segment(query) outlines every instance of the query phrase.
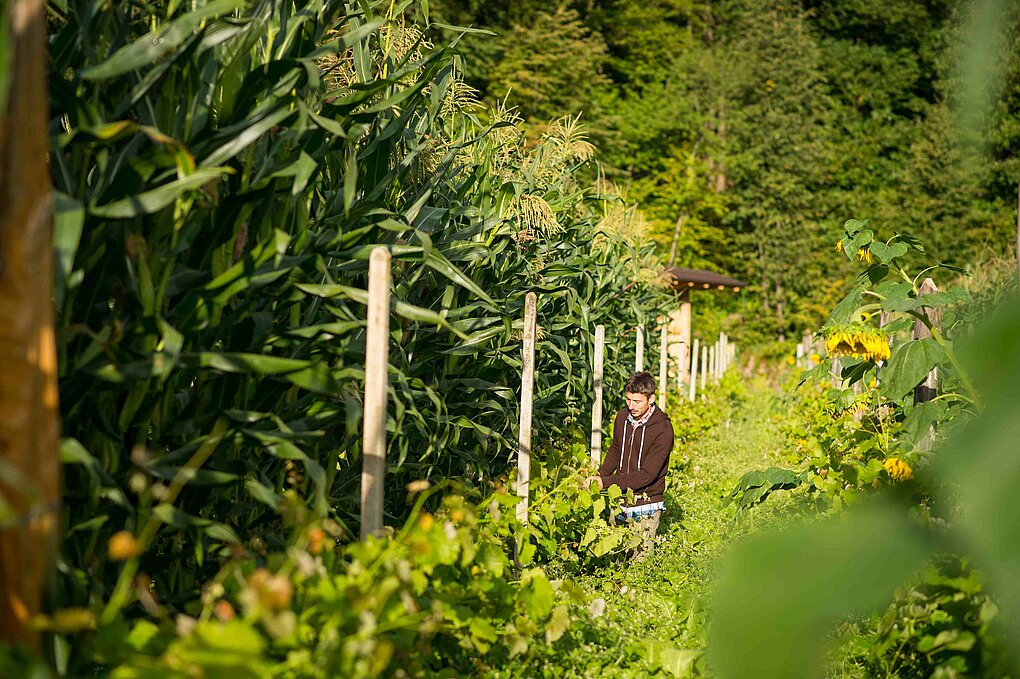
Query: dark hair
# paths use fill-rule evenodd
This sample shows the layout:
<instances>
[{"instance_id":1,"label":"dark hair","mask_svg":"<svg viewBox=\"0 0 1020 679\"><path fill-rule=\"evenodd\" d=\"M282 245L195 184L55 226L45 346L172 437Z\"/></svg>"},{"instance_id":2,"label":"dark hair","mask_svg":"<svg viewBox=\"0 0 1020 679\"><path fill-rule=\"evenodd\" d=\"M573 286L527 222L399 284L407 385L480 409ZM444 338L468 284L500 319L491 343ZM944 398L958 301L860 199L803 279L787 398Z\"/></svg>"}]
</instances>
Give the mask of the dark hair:
<instances>
[{"instance_id":1,"label":"dark hair","mask_svg":"<svg viewBox=\"0 0 1020 679\"><path fill-rule=\"evenodd\" d=\"M648 371L641 371L633 374L626 382L625 389L625 393L639 393L649 396L655 393L655 381Z\"/></svg>"}]
</instances>

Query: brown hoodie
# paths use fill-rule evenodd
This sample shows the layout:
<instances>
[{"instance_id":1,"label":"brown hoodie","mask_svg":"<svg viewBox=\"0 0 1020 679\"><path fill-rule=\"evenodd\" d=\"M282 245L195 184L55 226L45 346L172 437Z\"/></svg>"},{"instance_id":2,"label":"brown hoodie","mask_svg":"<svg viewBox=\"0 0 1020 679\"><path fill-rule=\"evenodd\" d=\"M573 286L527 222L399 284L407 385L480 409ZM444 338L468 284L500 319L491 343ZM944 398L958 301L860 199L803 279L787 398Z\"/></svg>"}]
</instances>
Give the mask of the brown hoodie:
<instances>
[{"instance_id":1,"label":"brown hoodie","mask_svg":"<svg viewBox=\"0 0 1020 679\"><path fill-rule=\"evenodd\" d=\"M624 491L632 489L635 495L635 506L662 501L670 455L674 441L674 434L670 418L656 407L646 423L635 428L628 420L629 412L627 408L622 409L615 417L612 443L598 472L604 488L614 484Z\"/></svg>"}]
</instances>

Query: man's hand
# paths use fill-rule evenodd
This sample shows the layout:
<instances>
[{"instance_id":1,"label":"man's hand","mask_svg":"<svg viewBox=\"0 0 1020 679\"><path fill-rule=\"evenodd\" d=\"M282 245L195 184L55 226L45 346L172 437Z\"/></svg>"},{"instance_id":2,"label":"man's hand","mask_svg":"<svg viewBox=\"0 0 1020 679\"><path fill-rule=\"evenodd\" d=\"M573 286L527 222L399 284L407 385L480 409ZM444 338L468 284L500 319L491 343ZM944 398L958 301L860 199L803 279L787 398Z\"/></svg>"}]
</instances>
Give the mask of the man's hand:
<instances>
[{"instance_id":1,"label":"man's hand","mask_svg":"<svg viewBox=\"0 0 1020 679\"><path fill-rule=\"evenodd\" d=\"M583 488L588 489L592 484L596 485L599 490L603 489L602 479L597 475L593 475L586 478L583 482Z\"/></svg>"}]
</instances>

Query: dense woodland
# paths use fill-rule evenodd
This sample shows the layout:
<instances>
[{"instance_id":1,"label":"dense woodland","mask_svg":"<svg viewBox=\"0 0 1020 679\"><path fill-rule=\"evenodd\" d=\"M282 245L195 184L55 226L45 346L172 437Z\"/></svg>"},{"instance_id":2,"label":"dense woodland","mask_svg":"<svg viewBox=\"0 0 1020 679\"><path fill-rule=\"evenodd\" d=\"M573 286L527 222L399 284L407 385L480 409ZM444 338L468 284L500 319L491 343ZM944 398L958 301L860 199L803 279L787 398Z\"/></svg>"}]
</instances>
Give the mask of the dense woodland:
<instances>
[{"instance_id":1,"label":"dense woodland","mask_svg":"<svg viewBox=\"0 0 1020 679\"><path fill-rule=\"evenodd\" d=\"M468 80L491 102L503 100L519 109L535 134L558 115L580 114L599 150L599 171L626 189L627 198L639 206L667 261L677 220L683 218L676 259L679 265L727 272L752 284L738 301L723 301L730 316L705 314L709 332L717 326L750 328L761 339L788 337L817 326L845 288L850 268L834 269L826 258L846 217L870 218L882 229L921 237L933 258L971 270L1010 252L1014 240L1020 130L1020 59L1015 49L1020 11L1015 5L994 24L1000 31L995 71L982 68L966 88L959 57L967 47L962 35L967 22L987 20L968 11L969 3L935 0L908 2L857 0L755 2L748 0L652 0L640 3L594 0L553 4L538 1L442 0L434 11L447 22L490 29L496 36L469 36L461 43ZM979 133L974 114L991 116L987 130Z\"/></svg>"}]
</instances>

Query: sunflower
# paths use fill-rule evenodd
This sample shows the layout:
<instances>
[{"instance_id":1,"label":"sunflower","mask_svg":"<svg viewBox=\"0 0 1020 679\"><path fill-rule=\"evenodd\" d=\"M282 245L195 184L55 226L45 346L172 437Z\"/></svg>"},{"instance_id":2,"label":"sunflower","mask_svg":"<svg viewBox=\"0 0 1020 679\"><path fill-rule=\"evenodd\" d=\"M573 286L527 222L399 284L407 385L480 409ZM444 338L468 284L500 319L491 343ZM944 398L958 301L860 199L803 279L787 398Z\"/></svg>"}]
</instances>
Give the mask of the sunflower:
<instances>
[{"instance_id":1,"label":"sunflower","mask_svg":"<svg viewBox=\"0 0 1020 679\"><path fill-rule=\"evenodd\" d=\"M867 360L877 361L889 358L890 352L887 338L881 331L859 324L847 327L832 329L827 333L825 341L829 356L850 356Z\"/></svg>"},{"instance_id":2,"label":"sunflower","mask_svg":"<svg viewBox=\"0 0 1020 679\"><path fill-rule=\"evenodd\" d=\"M892 478L897 481L905 481L911 479L913 474L911 467L900 458L889 458L884 461L883 466Z\"/></svg>"},{"instance_id":3,"label":"sunflower","mask_svg":"<svg viewBox=\"0 0 1020 679\"><path fill-rule=\"evenodd\" d=\"M857 256L859 260L864 261L870 264L874 260L870 249L866 248L859 248L857 252Z\"/></svg>"}]
</instances>

